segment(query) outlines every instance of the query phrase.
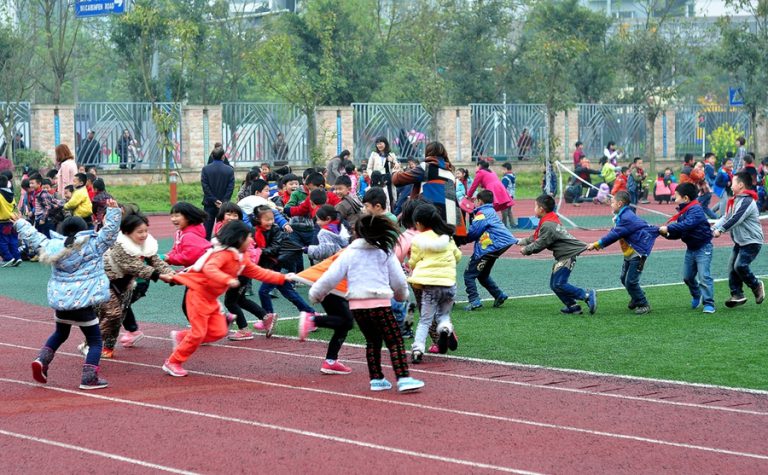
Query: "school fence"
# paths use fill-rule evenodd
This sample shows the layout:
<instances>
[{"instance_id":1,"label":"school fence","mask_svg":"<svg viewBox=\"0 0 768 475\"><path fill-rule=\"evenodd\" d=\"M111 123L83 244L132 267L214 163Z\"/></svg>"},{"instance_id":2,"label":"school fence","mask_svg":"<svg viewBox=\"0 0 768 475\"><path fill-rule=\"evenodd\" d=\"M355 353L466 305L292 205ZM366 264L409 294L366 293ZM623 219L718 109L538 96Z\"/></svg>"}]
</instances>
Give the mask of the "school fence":
<instances>
[{"instance_id":1,"label":"school fence","mask_svg":"<svg viewBox=\"0 0 768 475\"><path fill-rule=\"evenodd\" d=\"M549 145L548 137L549 133L547 107L542 104L470 104L471 113L472 161L482 157L491 157L499 161L505 161L509 159L528 160L548 155Z\"/></svg>"},{"instance_id":2,"label":"school fence","mask_svg":"<svg viewBox=\"0 0 768 475\"><path fill-rule=\"evenodd\" d=\"M354 140L353 158L358 162L367 158L374 149L376 138L382 136L387 138L394 153L401 158L417 157L423 159L425 146L432 134L431 127L432 117L421 104L352 103L354 122L353 130Z\"/></svg>"},{"instance_id":3,"label":"school fence","mask_svg":"<svg viewBox=\"0 0 768 475\"><path fill-rule=\"evenodd\" d=\"M17 133L21 133L26 149L31 147L30 127L31 117L31 106L29 102L12 103L6 102L0 102L0 114L3 114L6 124L12 124L13 130L12 137ZM2 143L4 143L4 129L0 125L0 149L4 149Z\"/></svg>"}]
</instances>

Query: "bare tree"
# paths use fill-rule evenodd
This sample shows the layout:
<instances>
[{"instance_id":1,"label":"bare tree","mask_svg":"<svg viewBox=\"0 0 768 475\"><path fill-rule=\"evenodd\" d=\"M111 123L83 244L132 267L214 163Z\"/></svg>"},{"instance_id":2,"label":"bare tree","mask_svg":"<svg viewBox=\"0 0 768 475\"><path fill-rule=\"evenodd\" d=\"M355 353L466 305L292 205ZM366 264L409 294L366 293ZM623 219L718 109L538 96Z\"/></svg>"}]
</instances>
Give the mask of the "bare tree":
<instances>
[{"instance_id":1,"label":"bare tree","mask_svg":"<svg viewBox=\"0 0 768 475\"><path fill-rule=\"evenodd\" d=\"M46 54L42 54L42 59L52 73L52 85L47 84L43 81L39 81L40 85L51 93L53 104L61 104L62 87L67 79L73 63L73 54L80 29L81 22L74 18L72 9L67 0L34 0L32 12L39 13L42 21Z\"/></svg>"}]
</instances>

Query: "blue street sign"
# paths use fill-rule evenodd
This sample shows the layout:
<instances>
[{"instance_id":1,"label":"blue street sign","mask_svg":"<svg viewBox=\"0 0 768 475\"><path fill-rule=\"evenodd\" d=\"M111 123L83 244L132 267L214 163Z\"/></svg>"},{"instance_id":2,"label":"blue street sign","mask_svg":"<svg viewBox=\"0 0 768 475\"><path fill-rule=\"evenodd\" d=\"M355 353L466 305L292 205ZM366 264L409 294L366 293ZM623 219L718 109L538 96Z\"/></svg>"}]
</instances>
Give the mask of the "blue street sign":
<instances>
[{"instance_id":1,"label":"blue street sign","mask_svg":"<svg viewBox=\"0 0 768 475\"><path fill-rule=\"evenodd\" d=\"M105 15L125 13L126 3L129 0L76 0L75 5L75 16L79 18L90 17Z\"/></svg>"},{"instance_id":2,"label":"blue street sign","mask_svg":"<svg viewBox=\"0 0 768 475\"><path fill-rule=\"evenodd\" d=\"M732 87L729 90L729 106L744 106L743 90L740 86L736 88Z\"/></svg>"}]
</instances>

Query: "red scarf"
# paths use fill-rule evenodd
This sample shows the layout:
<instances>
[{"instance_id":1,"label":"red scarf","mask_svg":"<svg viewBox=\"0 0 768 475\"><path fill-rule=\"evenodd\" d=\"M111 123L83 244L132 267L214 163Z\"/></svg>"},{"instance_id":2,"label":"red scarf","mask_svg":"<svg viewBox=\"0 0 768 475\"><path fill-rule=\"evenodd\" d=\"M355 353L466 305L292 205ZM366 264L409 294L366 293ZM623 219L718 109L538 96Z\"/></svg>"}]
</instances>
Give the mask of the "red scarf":
<instances>
[{"instance_id":1,"label":"red scarf","mask_svg":"<svg viewBox=\"0 0 768 475\"><path fill-rule=\"evenodd\" d=\"M254 233L254 239L256 243L256 247L260 249L264 249L267 245L266 238L264 234L264 230L259 226L256 226Z\"/></svg>"},{"instance_id":2,"label":"red scarf","mask_svg":"<svg viewBox=\"0 0 768 475\"><path fill-rule=\"evenodd\" d=\"M735 203L735 199L737 196L741 196L746 195L751 196L754 201L758 201L758 197L756 191L750 190L744 190L742 194L738 195L736 195L728 199L726 207L726 215L732 209Z\"/></svg>"},{"instance_id":3,"label":"red scarf","mask_svg":"<svg viewBox=\"0 0 768 475\"><path fill-rule=\"evenodd\" d=\"M695 199L689 203L667 221L667 224L678 221L677 220L677 219L690 209L693 205L698 205L699 203L697 199Z\"/></svg>"},{"instance_id":4,"label":"red scarf","mask_svg":"<svg viewBox=\"0 0 768 475\"><path fill-rule=\"evenodd\" d=\"M558 224L561 224L560 220L555 212L550 212L541 217L538 225L533 235L533 239L536 240L538 237L540 230L542 226L545 222L554 222Z\"/></svg>"}]
</instances>

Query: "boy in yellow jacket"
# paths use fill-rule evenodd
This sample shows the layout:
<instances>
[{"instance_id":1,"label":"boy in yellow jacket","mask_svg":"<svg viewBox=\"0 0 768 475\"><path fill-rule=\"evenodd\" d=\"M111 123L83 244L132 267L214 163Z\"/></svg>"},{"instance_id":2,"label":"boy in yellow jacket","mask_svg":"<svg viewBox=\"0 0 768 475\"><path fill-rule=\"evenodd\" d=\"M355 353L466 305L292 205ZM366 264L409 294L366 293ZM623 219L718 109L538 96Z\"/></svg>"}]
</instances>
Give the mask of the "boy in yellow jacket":
<instances>
[{"instance_id":1,"label":"boy in yellow jacket","mask_svg":"<svg viewBox=\"0 0 768 475\"><path fill-rule=\"evenodd\" d=\"M87 176L83 173L79 173L75 175L74 182L75 189L71 197L64 206L64 210L70 210L74 216L83 218L90 226L92 214L92 204L88 194L86 186Z\"/></svg>"},{"instance_id":2,"label":"boy in yellow jacket","mask_svg":"<svg viewBox=\"0 0 768 475\"><path fill-rule=\"evenodd\" d=\"M16 208L16 204L13 192L10 187L8 178L0 174L0 256L3 260L2 267L16 267L22 262L19 247L18 235L14 229L11 219Z\"/></svg>"}]
</instances>

